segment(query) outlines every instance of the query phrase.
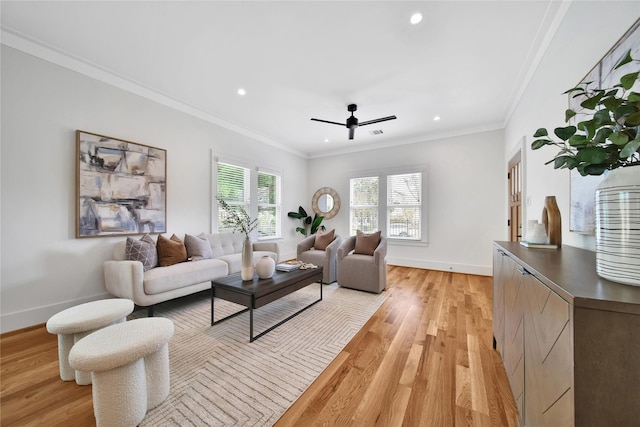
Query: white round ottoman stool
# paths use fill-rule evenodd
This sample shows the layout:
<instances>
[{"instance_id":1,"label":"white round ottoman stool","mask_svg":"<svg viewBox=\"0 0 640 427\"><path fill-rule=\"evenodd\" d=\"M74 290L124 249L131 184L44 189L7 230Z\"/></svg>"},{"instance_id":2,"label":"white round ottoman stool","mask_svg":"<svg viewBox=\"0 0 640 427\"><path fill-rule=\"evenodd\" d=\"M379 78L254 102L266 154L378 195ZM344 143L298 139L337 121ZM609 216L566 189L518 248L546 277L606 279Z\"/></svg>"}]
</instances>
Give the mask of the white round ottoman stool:
<instances>
[{"instance_id":1,"label":"white round ottoman stool","mask_svg":"<svg viewBox=\"0 0 640 427\"><path fill-rule=\"evenodd\" d=\"M91 384L91 373L77 372L70 367L68 361L68 354L76 341L97 330L110 325L125 322L127 316L134 310L134 303L128 299L104 299L81 304L62 311L54 315L47 321L46 326L49 333L58 334L58 349L60 376L63 381L76 380L77 384L82 385Z\"/></svg>"},{"instance_id":2,"label":"white round ottoman stool","mask_svg":"<svg viewBox=\"0 0 640 427\"><path fill-rule=\"evenodd\" d=\"M143 420L147 411L157 406L165 400L169 393L170 384L168 343L174 332L173 322L165 318L141 318L103 328L79 340L73 347L69 355L69 363L75 369L92 373L92 390L94 413L98 427L136 426Z\"/></svg>"}]
</instances>

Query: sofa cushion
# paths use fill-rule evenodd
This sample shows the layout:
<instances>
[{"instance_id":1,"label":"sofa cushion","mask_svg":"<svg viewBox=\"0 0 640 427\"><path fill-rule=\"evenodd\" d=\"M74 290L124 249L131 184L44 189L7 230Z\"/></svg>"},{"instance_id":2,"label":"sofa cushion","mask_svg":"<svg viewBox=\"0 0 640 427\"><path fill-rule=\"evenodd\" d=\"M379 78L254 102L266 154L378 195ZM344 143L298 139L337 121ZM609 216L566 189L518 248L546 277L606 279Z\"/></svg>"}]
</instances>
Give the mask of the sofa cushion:
<instances>
[{"instance_id":1,"label":"sofa cushion","mask_svg":"<svg viewBox=\"0 0 640 427\"><path fill-rule=\"evenodd\" d=\"M228 265L228 269L229 273L227 274L232 274L237 273L241 271L242 255L243 254L239 253L234 254L224 255L215 258L224 262Z\"/></svg>"},{"instance_id":2,"label":"sofa cushion","mask_svg":"<svg viewBox=\"0 0 640 427\"><path fill-rule=\"evenodd\" d=\"M183 262L187 260L187 252L182 240L178 238L174 233L170 239L160 235L158 236L157 247L158 257L160 266L164 267Z\"/></svg>"},{"instance_id":3,"label":"sofa cushion","mask_svg":"<svg viewBox=\"0 0 640 427\"><path fill-rule=\"evenodd\" d=\"M357 229L356 239L354 253L357 254L369 255L373 255L375 250L378 246L380 242L381 231L378 231L371 234L366 234Z\"/></svg>"},{"instance_id":4,"label":"sofa cushion","mask_svg":"<svg viewBox=\"0 0 640 427\"><path fill-rule=\"evenodd\" d=\"M184 242L186 249L187 253L187 257L194 261L212 258L212 254L211 247L208 240L203 237L199 237L186 234Z\"/></svg>"},{"instance_id":5,"label":"sofa cushion","mask_svg":"<svg viewBox=\"0 0 640 427\"><path fill-rule=\"evenodd\" d=\"M143 285L145 294L157 294L192 285L198 283L210 281L216 278L228 275L228 267L225 262L215 259L205 259L197 262L184 262L165 267L158 267L144 273Z\"/></svg>"},{"instance_id":6,"label":"sofa cushion","mask_svg":"<svg viewBox=\"0 0 640 427\"><path fill-rule=\"evenodd\" d=\"M137 240L128 236L125 245L125 256L126 260L135 261L140 261L143 265L143 271L150 270L158 265L158 259L156 245L152 238L146 233L141 239Z\"/></svg>"},{"instance_id":7,"label":"sofa cushion","mask_svg":"<svg viewBox=\"0 0 640 427\"><path fill-rule=\"evenodd\" d=\"M331 231L323 233L317 232L314 244L314 249L319 250L326 250L327 246L334 240L335 229L331 230Z\"/></svg>"},{"instance_id":8,"label":"sofa cushion","mask_svg":"<svg viewBox=\"0 0 640 427\"><path fill-rule=\"evenodd\" d=\"M215 258L226 255L241 253L243 244L246 236L242 233L215 233L213 234L202 234L198 237L204 237L209 241L212 252L212 257Z\"/></svg>"}]
</instances>

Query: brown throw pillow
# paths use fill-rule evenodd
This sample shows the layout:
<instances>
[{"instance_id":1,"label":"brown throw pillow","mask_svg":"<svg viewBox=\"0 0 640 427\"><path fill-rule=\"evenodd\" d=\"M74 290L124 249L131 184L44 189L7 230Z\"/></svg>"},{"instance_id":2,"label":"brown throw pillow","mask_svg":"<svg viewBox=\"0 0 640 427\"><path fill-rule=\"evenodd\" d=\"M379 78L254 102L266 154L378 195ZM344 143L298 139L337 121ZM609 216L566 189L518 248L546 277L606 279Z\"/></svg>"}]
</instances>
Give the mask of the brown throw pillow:
<instances>
[{"instance_id":1,"label":"brown throw pillow","mask_svg":"<svg viewBox=\"0 0 640 427\"><path fill-rule=\"evenodd\" d=\"M192 235L186 234L184 242L187 252L187 256L193 261L212 258L212 253L211 248L209 242L206 238L197 237Z\"/></svg>"},{"instance_id":2,"label":"brown throw pillow","mask_svg":"<svg viewBox=\"0 0 640 427\"><path fill-rule=\"evenodd\" d=\"M331 230L331 231L323 233L317 232L314 244L314 249L319 250L326 250L327 246L332 242L333 242L335 233L335 229Z\"/></svg>"},{"instance_id":3,"label":"brown throw pillow","mask_svg":"<svg viewBox=\"0 0 640 427\"><path fill-rule=\"evenodd\" d=\"M143 271L146 271L155 267L158 265L158 259L156 245L152 238L147 233L139 240L129 237L127 237L125 249L125 255L127 260L140 261L143 265Z\"/></svg>"},{"instance_id":4,"label":"brown throw pillow","mask_svg":"<svg viewBox=\"0 0 640 427\"><path fill-rule=\"evenodd\" d=\"M357 229L356 241L354 253L356 254L373 255L375 250L380 242L381 231L378 231L371 234L365 234L358 230Z\"/></svg>"},{"instance_id":5,"label":"brown throw pillow","mask_svg":"<svg viewBox=\"0 0 640 427\"><path fill-rule=\"evenodd\" d=\"M160 266L168 266L182 262L187 261L187 254L186 249L182 241L175 234L169 239L163 236L158 236L157 247L158 257Z\"/></svg>"}]
</instances>

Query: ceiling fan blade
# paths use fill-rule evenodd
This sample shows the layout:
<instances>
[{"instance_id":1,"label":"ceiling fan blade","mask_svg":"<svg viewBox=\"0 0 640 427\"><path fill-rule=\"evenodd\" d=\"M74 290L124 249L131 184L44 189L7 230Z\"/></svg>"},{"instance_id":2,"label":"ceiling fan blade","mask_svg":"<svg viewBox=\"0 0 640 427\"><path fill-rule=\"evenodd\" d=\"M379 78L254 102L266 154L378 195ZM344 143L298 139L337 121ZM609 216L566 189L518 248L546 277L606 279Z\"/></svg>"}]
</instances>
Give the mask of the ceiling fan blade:
<instances>
[{"instance_id":1,"label":"ceiling fan blade","mask_svg":"<svg viewBox=\"0 0 640 427\"><path fill-rule=\"evenodd\" d=\"M355 130L357 126L353 126L349 128L349 140L353 140L354 138L354 136Z\"/></svg>"},{"instance_id":2,"label":"ceiling fan blade","mask_svg":"<svg viewBox=\"0 0 640 427\"><path fill-rule=\"evenodd\" d=\"M392 116L391 116L375 119L359 123L359 126L362 126L376 123L385 121L392 120L398 118L394 115Z\"/></svg>"},{"instance_id":3,"label":"ceiling fan blade","mask_svg":"<svg viewBox=\"0 0 640 427\"><path fill-rule=\"evenodd\" d=\"M312 121L316 121L325 123L334 124L341 126L346 126L345 123L341 123L330 121L320 119L312 118L311 119Z\"/></svg>"}]
</instances>

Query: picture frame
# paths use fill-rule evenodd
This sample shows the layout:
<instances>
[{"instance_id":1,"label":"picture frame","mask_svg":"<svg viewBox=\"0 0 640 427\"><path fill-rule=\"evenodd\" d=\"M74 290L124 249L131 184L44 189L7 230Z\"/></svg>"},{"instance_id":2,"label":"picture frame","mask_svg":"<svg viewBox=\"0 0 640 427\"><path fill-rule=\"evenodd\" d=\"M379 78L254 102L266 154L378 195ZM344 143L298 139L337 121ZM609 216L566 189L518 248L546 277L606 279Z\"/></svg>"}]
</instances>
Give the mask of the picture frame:
<instances>
[{"instance_id":1,"label":"picture frame","mask_svg":"<svg viewBox=\"0 0 640 427\"><path fill-rule=\"evenodd\" d=\"M120 236L148 233L166 233L166 200L167 152L163 149L80 130L76 131L76 238Z\"/></svg>"},{"instance_id":2,"label":"picture frame","mask_svg":"<svg viewBox=\"0 0 640 427\"><path fill-rule=\"evenodd\" d=\"M640 20L637 20L621 38L587 74L579 83L592 82L591 87L604 88L610 88L619 81L621 76L632 71L633 64L627 64L615 71L615 66L621 61L630 49L633 58L640 58ZM573 168L570 172L570 231L591 235L595 234L595 191L599 183L604 179L604 175L582 177L577 170ZM569 122L574 125L579 121L578 117L583 107L579 106L585 97L574 97L569 93L569 107L579 114ZM631 90L636 92L640 91L640 84L636 84Z\"/></svg>"}]
</instances>

